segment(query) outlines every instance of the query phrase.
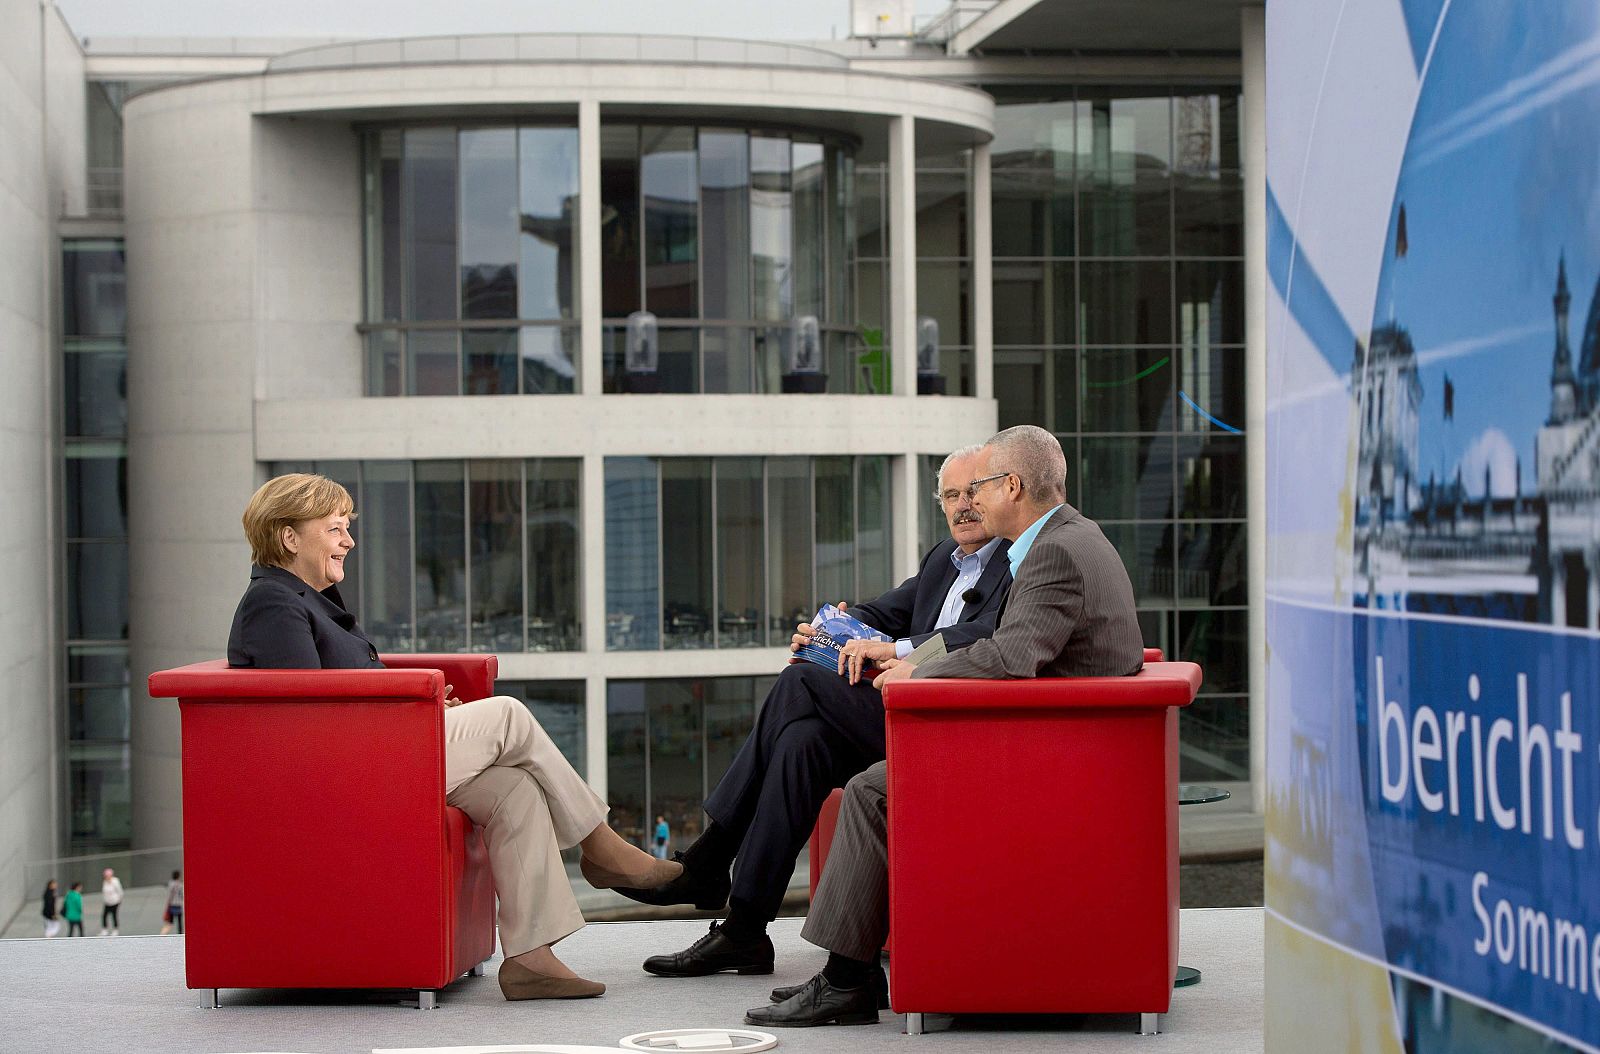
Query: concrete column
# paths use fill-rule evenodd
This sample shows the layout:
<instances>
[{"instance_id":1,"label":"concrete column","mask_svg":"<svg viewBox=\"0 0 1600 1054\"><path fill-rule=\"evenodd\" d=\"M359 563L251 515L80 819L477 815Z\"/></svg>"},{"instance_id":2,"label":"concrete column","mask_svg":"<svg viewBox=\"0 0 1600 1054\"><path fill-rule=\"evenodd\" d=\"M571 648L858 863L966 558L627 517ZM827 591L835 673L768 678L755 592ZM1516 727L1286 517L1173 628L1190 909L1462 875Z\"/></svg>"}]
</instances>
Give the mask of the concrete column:
<instances>
[{"instance_id":1,"label":"concrete column","mask_svg":"<svg viewBox=\"0 0 1600 1054\"><path fill-rule=\"evenodd\" d=\"M1253 812L1264 812L1266 781L1267 668L1266 614L1268 565L1266 555L1267 507L1266 499L1267 345L1266 137L1265 104L1266 62L1265 8L1258 4L1241 8L1241 64L1243 99L1243 140L1245 289L1246 385L1247 529L1251 542L1248 548L1248 652L1251 798Z\"/></svg>"},{"instance_id":2,"label":"concrete column","mask_svg":"<svg viewBox=\"0 0 1600 1054\"><path fill-rule=\"evenodd\" d=\"M970 236L972 267L972 297L974 353L974 395L981 399L993 398L993 357L992 211L991 148L988 143L973 148L972 157L972 194L969 212L972 225Z\"/></svg>"},{"instance_id":3,"label":"concrete column","mask_svg":"<svg viewBox=\"0 0 1600 1054\"><path fill-rule=\"evenodd\" d=\"M589 671L585 678L585 747L588 780L597 793L604 798L607 794L605 677L602 671L606 644L605 533L604 457L598 454L584 455L580 486L581 560L582 564L581 589L583 620L583 648L590 661ZM599 360L597 354L594 359L597 377Z\"/></svg>"},{"instance_id":4,"label":"concrete column","mask_svg":"<svg viewBox=\"0 0 1600 1054\"><path fill-rule=\"evenodd\" d=\"M579 390L586 395L599 395L602 390L602 308L601 176L600 171L601 144L599 103L593 99L579 102L580 191L579 196L580 317L581 321L580 339Z\"/></svg>"},{"instance_id":5,"label":"concrete column","mask_svg":"<svg viewBox=\"0 0 1600 1054\"><path fill-rule=\"evenodd\" d=\"M919 524L920 507L918 503L922 496L919 480L918 463L922 454L916 451L908 451L892 460L891 483L894 546L892 555L893 579L897 583L916 573L921 554Z\"/></svg>"},{"instance_id":6,"label":"concrete column","mask_svg":"<svg viewBox=\"0 0 1600 1054\"><path fill-rule=\"evenodd\" d=\"M890 118L888 133L888 178L889 184L890 270L889 340L891 348L892 394L899 396L916 394L916 334L917 318L916 275L915 118L909 114Z\"/></svg>"}]
</instances>

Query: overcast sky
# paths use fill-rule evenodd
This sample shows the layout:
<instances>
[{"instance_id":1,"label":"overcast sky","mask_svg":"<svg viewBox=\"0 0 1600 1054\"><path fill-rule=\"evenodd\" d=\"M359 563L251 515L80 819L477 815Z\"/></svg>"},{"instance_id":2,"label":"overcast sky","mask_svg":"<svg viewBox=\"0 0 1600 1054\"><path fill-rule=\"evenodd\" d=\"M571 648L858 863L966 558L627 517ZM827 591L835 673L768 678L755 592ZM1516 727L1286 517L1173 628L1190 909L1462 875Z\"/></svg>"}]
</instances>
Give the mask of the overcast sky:
<instances>
[{"instance_id":1,"label":"overcast sky","mask_svg":"<svg viewBox=\"0 0 1600 1054\"><path fill-rule=\"evenodd\" d=\"M349 36L368 37L507 32L627 32L786 40L821 39L848 35L850 0L794 0L775 2L756 0L470 0L451 2L408 0L78 0L56 0L77 36ZM941 10L942 0L915 0L919 16Z\"/></svg>"}]
</instances>

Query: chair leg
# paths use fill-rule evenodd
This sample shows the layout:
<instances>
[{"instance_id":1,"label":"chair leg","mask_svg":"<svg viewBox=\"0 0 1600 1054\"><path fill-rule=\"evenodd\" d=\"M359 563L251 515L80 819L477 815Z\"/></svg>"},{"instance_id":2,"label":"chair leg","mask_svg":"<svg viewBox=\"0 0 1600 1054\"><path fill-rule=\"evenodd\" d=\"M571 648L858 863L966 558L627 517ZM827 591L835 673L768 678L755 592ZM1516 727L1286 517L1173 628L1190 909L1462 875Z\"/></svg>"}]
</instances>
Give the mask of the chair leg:
<instances>
[{"instance_id":1,"label":"chair leg","mask_svg":"<svg viewBox=\"0 0 1600 1054\"><path fill-rule=\"evenodd\" d=\"M431 990L418 990L418 1008L422 1010L436 1010L438 1005L436 992Z\"/></svg>"},{"instance_id":2,"label":"chair leg","mask_svg":"<svg viewBox=\"0 0 1600 1054\"><path fill-rule=\"evenodd\" d=\"M216 1009L220 1009L219 989L202 989L200 992L200 1004L203 1008Z\"/></svg>"},{"instance_id":3,"label":"chair leg","mask_svg":"<svg viewBox=\"0 0 1600 1054\"><path fill-rule=\"evenodd\" d=\"M486 962L480 962L472 967L469 972L470 976L477 977L483 977L486 973Z\"/></svg>"},{"instance_id":4,"label":"chair leg","mask_svg":"<svg viewBox=\"0 0 1600 1054\"><path fill-rule=\"evenodd\" d=\"M906 1021L905 1034L910 1035L920 1035L924 1034L924 1015L921 1013L906 1013Z\"/></svg>"},{"instance_id":5,"label":"chair leg","mask_svg":"<svg viewBox=\"0 0 1600 1054\"><path fill-rule=\"evenodd\" d=\"M1141 1013L1139 1022L1138 1035L1156 1035L1162 1031L1161 1024L1162 1013Z\"/></svg>"}]
</instances>

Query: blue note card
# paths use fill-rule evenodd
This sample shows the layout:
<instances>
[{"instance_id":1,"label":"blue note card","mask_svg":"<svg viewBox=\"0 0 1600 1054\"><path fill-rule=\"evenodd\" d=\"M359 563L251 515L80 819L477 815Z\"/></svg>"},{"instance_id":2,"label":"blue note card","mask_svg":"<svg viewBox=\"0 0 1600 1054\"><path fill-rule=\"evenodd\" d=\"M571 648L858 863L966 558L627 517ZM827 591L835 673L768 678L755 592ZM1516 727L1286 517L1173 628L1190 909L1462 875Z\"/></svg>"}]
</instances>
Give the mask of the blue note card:
<instances>
[{"instance_id":1,"label":"blue note card","mask_svg":"<svg viewBox=\"0 0 1600 1054\"><path fill-rule=\"evenodd\" d=\"M839 657L843 644L850 640L861 639L887 642L893 640L889 636L863 623L832 604L825 604L818 612L811 624L816 630L811 642L801 647L796 653L797 658L837 671Z\"/></svg>"}]
</instances>

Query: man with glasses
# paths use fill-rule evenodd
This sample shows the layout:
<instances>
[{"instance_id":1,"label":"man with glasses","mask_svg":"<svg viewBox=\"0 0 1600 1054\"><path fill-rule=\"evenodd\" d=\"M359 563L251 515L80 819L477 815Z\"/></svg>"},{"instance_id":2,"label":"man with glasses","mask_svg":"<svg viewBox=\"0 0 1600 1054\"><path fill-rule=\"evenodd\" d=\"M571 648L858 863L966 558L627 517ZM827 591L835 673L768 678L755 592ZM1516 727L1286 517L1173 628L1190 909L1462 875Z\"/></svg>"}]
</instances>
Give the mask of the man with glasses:
<instances>
[{"instance_id":1,"label":"man with glasses","mask_svg":"<svg viewBox=\"0 0 1600 1054\"><path fill-rule=\"evenodd\" d=\"M887 659L874 687L907 677L1006 678L1131 675L1142 668L1143 650L1131 584L1121 559L1097 525L1065 502L1066 462L1057 438L1038 426L1019 426L999 432L983 448L982 467L963 492L988 529L1012 543L1006 555L1015 579L992 637L923 664ZM849 781L824 872L801 935L830 952L826 967L805 984L773 990L773 1005L748 1011L746 1022L763 1027L874 1023L887 983L877 959L888 933L887 828L887 766L881 760Z\"/></svg>"},{"instance_id":2,"label":"man with glasses","mask_svg":"<svg viewBox=\"0 0 1600 1054\"><path fill-rule=\"evenodd\" d=\"M742 973L770 973L775 953L765 928L777 915L799 855L830 792L885 755L884 711L880 691L861 680L864 665L889 665L939 631L947 649L960 649L991 635L1011 577L1005 554L1010 543L992 535L966 498L966 484L984 465L977 446L951 453L940 470L938 495L952 537L926 553L917 575L874 600L848 609L861 621L897 639L889 642L851 641L845 646L836 672L805 661L787 666L764 702L755 727L704 806L712 822L693 844L675 856L685 867L680 877L652 889L618 889L624 896L649 904L693 904L705 911L730 906L728 917L683 952L647 958L644 970L662 976L699 976L732 969ZM792 649L803 643L813 628L803 623L794 635Z\"/></svg>"}]
</instances>

